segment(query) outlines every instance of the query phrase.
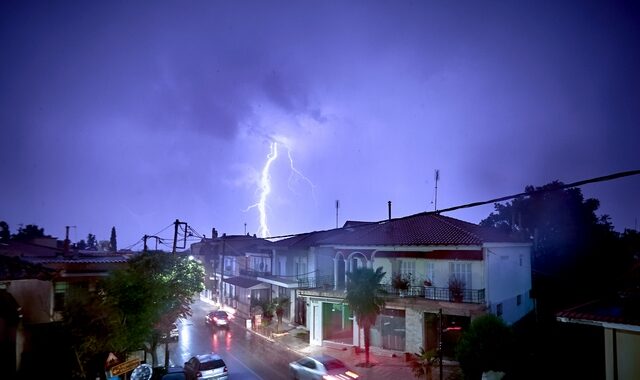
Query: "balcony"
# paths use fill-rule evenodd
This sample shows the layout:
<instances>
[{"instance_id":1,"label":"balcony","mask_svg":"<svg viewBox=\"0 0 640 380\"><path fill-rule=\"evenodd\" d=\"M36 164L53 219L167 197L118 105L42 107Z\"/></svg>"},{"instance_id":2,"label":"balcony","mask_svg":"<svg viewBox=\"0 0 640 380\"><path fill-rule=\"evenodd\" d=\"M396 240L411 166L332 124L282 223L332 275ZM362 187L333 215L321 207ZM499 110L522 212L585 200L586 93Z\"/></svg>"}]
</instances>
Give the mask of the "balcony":
<instances>
[{"instance_id":1,"label":"balcony","mask_svg":"<svg viewBox=\"0 0 640 380\"><path fill-rule=\"evenodd\" d=\"M411 286L406 291L402 291L389 284L381 284L379 287L381 295L388 297L410 298L452 302L478 304L485 304L485 289L463 289L457 298L448 287L439 287ZM339 286L334 290L333 276L320 276L313 278L304 278L298 279L298 287L301 291L301 295L326 296L335 296L339 294L344 295L345 291L344 287Z\"/></svg>"},{"instance_id":2,"label":"balcony","mask_svg":"<svg viewBox=\"0 0 640 380\"><path fill-rule=\"evenodd\" d=\"M400 290L395 288L389 284L381 284L380 289L381 293L387 296L395 297L414 298L424 298L429 300L455 302L479 304L485 303L485 289L462 289L459 297L456 297L448 287L439 287L411 286L406 290Z\"/></svg>"},{"instance_id":3,"label":"balcony","mask_svg":"<svg viewBox=\"0 0 640 380\"><path fill-rule=\"evenodd\" d=\"M259 277L267 277L272 275L271 271L259 271L251 269L239 269L239 274L243 276L254 277L254 278Z\"/></svg>"}]
</instances>

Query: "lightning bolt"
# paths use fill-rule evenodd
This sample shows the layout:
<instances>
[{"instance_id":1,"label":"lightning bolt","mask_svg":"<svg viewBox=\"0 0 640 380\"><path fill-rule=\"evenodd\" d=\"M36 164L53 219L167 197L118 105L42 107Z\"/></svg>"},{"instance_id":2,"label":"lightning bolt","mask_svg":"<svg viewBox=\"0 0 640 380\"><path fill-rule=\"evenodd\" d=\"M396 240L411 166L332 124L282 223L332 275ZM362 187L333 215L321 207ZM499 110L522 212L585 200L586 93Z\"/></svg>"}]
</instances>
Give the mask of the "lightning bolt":
<instances>
[{"instance_id":1,"label":"lightning bolt","mask_svg":"<svg viewBox=\"0 0 640 380\"><path fill-rule=\"evenodd\" d=\"M259 232L261 237L265 238L269 236L269 232L266 213L266 203L268 195L271 193L271 179L270 172L271 164L278 158L277 142L272 142L270 148L270 152L267 156L267 160L262 170L260 180L260 189L261 189L259 201L255 206L258 208L259 214L259 221L260 225Z\"/></svg>"},{"instance_id":2,"label":"lightning bolt","mask_svg":"<svg viewBox=\"0 0 640 380\"><path fill-rule=\"evenodd\" d=\"M290 164L290 168L292 172L292 173L289 178L289 182L288 184L291 191L296 192L292 189L291 185L291 181L295 173L298 176L308 183L311 188L312 194L314 201L316 200L315 193L315 186L312 181L295 168L293 159L291 154L291 150L287 147L287 151Z\"/></svg>"},{"instance_id":3,"label":"lightning bolt","mask_svg":"<svg viewBox=\"0 0 640 380\"><path fill-rule=\"evenodd\" d=\"M247 211L252 208L257 208L259 213L259 235L264 238L268 237L270 233L268 228L267 219L267 199L272 189L270 172L272 164L278 157L278 141L272 141L270 147L270 152L262 169L260 178L259 179L259 188L260 196L258 202L248 207L245 211ZM289 178L289 190L294 191L291 186L291 182L294 175L299 177L310 185L314 199L315 201L315 194L314 190L315 186L310 179L303 174L295 167L289 146L285 142L281 142L287 149L290 168L292 173Z\"/></svg>"}]
</instances>

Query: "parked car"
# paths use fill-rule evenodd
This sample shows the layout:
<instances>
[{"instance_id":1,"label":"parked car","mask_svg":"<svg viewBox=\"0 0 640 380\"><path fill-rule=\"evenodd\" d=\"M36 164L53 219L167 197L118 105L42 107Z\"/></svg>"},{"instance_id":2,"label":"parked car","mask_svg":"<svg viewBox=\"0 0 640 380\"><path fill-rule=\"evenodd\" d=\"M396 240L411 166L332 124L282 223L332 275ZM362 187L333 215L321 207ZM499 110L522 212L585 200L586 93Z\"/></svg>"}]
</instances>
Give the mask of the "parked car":
<instances>
[{"instance_id":1,"label":"parked car","mask_svg":"<svg viewBox=\"0 0 640 380\"><path fill-rule=\"evenodd\" d=\"M168 340L171 341L178 341L179 339L179 331L177 326L174 322L171 329L168 334L163 334L160 339L163 342Z\"/></svg>"},{"instance_id":2,"label":"parked car","mask_svg":"<svg viewBox=\"0 0 640 380\"><path fill-rule=\"evenodd\" d=\"M228 313L223 310L218 310L210 312L206 315L205 320L206 325L213 325L219 327L228 327L229 323L229 317Z\"/></svg>"},{"instance_id":3,"label":"parked car","mask_svg":"<svg viewBox=\"0 0 640 380\"><path fill-rule=\"evenodd\" d=\"M334 357L327 355L320 355L316 356L310 356L304 357L296 361L289 363L290 372L294 379L305 380L342 379L356 379L360 376L356 372L348 368L345 363Z\"/></svg>"},{"instance_id":4,"label":"parked car","mask_svg":"<svg viewBox=\"0 0 640 380\"><path fill-rule=\"evenodd\" d=\"M154 367L152 375L151 380L185 380L188 378L186 373L183 367L177 366L170 366L169 368L161 367Z\"/></svg>"},{"instance_id":5,"label":"parked car","mask_svg":"<svg viewBox=\"0 0 640 380\"><path fill-rule=\"evenodd\" d=\"M211 353L209 354L197 355L192 357L189 361L185 363L184 368L185 371L190 378L199 379L205 379L228 380L228 369L223 359L217 353Z\"/></svg>"}]
</instances>

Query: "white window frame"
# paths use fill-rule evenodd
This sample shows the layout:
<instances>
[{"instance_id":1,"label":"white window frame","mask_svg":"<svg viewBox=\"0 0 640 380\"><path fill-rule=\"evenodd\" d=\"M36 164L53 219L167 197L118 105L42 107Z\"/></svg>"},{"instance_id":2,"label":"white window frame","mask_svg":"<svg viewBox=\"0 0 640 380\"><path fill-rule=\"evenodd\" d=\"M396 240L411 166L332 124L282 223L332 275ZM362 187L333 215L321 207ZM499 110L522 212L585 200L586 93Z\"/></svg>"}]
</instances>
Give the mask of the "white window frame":
<instances>
[{"instance_id":1,"label":"white window frame","mask_svg":"<svg viewBox=\"0 0 640 380\"><path fill-rule=\"evenodd\" d=\"M402 278L411 278L412 282L416 281L417 272L416 271L416 261L414 260L400 260L399 265L399 272Z\"/></svg>"},{"instance_id":2,"label":"white window frame","mask_svg":"<svg viewBox=\"0 0 640 380\"><path fill-rule=\"evenodd\" d=\"M465 285L465 289L471 289L472 283L472 279L471 262L458 261L454 261L449 263L450 277L455 277L463 280Z\"/></svg>"},{"instance_id":3,"label":"white window frame","mask_svg":"<svg viewBox=\"0 0 640 380\"><path fill-rule=\"evenodd\" d=\"M308 272L307 267L307 258L305 257L299 256L295 258L294 263L295 274L296 276L307 275Z\"/></svg>"},{"instance_id":4,"label":"white window frame","mask_svg":"<svg viewBox=\"0 0 640 380\"><path fill-rule=\"evenodd\" d=\"M435 287L435 263L432 261L427 261L425 264L425 268L426 278L430 280L433 286L434 285Z\"/></svg>"}]
</instances>

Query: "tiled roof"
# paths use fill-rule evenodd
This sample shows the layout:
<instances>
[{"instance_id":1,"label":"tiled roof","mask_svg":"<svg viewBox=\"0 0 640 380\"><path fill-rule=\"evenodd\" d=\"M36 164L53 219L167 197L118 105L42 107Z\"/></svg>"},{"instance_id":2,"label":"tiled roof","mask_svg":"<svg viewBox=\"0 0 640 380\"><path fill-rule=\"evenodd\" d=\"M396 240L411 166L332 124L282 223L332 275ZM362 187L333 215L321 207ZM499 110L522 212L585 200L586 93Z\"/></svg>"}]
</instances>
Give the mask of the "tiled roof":
<instances>
[{"instance_id":1,"label":"tiled roof","mask_svg":"<svg viewBox=\"0 0 640 380\"><path fill-rule=\"evenodd\" d=\"M47 257L43 258L23 258L27 261L36 264L44 264L42 265L51 264L89 264L112 263L123 263L128 262L129 258L125 256L118 255L118 256L90 257L65 257L51 258Z\"/></svg>"},{"instance_id":2,"label":"tiled roof","mask_svg":"<svg viewBox=\"0 0 640 380\"><path fill-rule=\"evenodd\" d=\"M522 243L528 241L505 234L494 228L481 226L460 220L433 213L421 213L410 216L377 222L357 224L350 227L300 234L287 239L281 240L273 244L280 247L302 248L306 247L331 244L340 245L360 245L369 246L392 245L405 245L409 246L422 245L481 245L485 243L512 243L517 242Z\"/></svg>"},{"instance_id":3,"label":"tiled roof","mask_svg":"<svg viewBox=\"0 0 640 380\"><path fill-rule=\"evenodd\" d=\"M33 263L22 260L17 257L0 256L0 280L36 279L45 280L51 279L55 273L55 271Z\"/></svg>"},{"instance_id":4,"label":"tiled roof","mask_svg":"<svg viewBox=\"0 0 640 380\"><path fill-rule=\"evenodd\" d=\"M591 323L596 322L626 325L640 326L640 298L637 294L632 297L620 299L612 299L595 301L566 310L560 312L556 314L556 318L562 321L577 323L589 322Z\"/></svg>"},{"instance_id":5,"label":"tiled roof","mask_svg":"<svg viewBox=\"0 0 640 380\"><path fill-rule=\"evenodd\" d=\"M224 282L228 283L232 285L237 286L241 288L248 289L254 286L262 284L262 282L258 280L252 278L237 276L239 277L232 277L224 280Z\"/></svg>"}]
</instances>

